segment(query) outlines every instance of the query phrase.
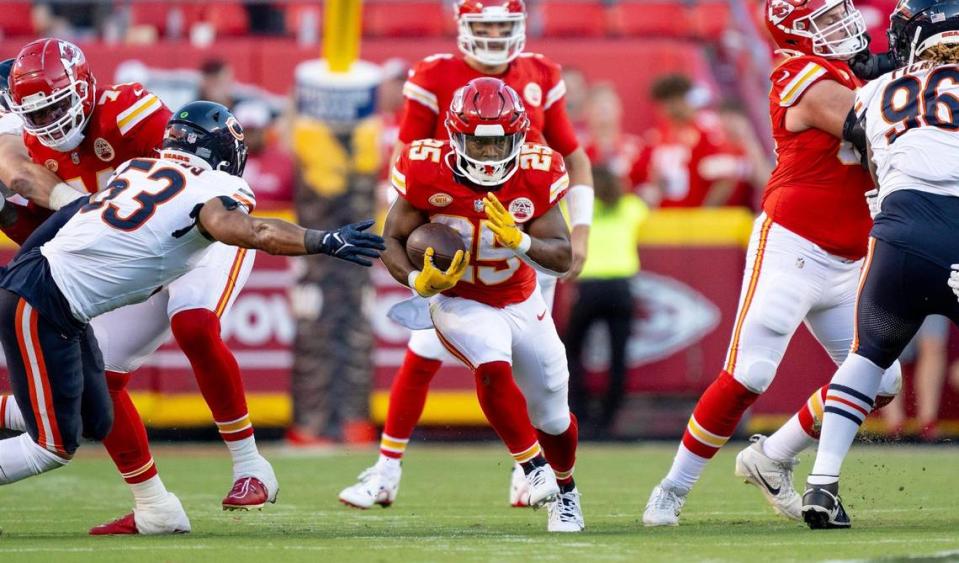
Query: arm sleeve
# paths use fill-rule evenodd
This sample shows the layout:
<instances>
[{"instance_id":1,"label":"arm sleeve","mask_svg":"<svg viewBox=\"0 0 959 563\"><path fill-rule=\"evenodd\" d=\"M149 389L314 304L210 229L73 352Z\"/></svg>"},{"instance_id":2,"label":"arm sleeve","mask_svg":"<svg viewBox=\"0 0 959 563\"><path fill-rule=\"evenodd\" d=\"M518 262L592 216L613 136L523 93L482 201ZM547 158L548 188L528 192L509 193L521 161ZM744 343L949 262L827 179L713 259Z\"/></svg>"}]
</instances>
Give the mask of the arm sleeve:
<instances>
[{"instance_id":1,"label":"arm sleeve","mask_svg":"<svg viewBox=\"0 0 959 563\"><path fill-rule=\"evenodd\" d=\"M568 155L579 148L579 143L567 113L565 99L565 95L545 111L543 135L548 145L562 155Z\"/></svg>"},{"instance_id":2,"label":"arm sleeve","mask_svg":"<svg viewBox=\"0 0 959 563\"><path fill-rule=\"evenodd\" d=\"M432 138L438 118L438 114L433 112L430 108L417 101L407 98L404 104L404 108L401 120L398 137L401 142L408 144L415 140L427 138Z\"/></svg>"}]
</instances>

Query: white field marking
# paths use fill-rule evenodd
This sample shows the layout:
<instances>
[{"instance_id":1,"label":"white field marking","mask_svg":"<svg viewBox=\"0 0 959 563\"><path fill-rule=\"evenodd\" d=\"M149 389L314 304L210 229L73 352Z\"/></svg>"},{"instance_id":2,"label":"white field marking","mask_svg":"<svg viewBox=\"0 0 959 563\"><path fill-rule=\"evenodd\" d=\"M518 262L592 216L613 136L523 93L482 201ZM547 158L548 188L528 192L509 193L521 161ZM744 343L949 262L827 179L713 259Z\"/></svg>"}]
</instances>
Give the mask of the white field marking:
<instances>
[{"instance_id":1,"label":"white field marking","mask_svg":"<svg viewBox=\"0 0 959 563\"><path fill-rule=\"evenodd\" d=\"M929 554L924 554L897 556L895 559L900 561L905 560L922 560L924 561L932 559L953 560L959 555L959 550L950 550ZM827 560L822 563L866 563L881 560L879 559L854 559L850 560Z\"/></svg>"}]
</instances>

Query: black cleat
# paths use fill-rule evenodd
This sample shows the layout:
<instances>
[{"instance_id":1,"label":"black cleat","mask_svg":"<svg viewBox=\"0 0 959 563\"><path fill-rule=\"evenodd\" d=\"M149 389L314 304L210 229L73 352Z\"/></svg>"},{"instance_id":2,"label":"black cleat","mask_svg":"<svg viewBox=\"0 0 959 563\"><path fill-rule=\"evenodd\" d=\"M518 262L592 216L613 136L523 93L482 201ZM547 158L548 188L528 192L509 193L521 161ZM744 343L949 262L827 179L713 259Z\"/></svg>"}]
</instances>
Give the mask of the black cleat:
<instances>
[{"instance_id":1,"label":"black cleat","mask_svg":"<svg viewBox=\"0 0 959 563\"><path fill-rule=\"evenodd\" d=\"M851 527L851 521L843 506L838 493L838 482L827 485L812 485L807 483L807 488L803 496L802 505L802 516L810 529L845 529Z\"/></svg>"}]
</instances>

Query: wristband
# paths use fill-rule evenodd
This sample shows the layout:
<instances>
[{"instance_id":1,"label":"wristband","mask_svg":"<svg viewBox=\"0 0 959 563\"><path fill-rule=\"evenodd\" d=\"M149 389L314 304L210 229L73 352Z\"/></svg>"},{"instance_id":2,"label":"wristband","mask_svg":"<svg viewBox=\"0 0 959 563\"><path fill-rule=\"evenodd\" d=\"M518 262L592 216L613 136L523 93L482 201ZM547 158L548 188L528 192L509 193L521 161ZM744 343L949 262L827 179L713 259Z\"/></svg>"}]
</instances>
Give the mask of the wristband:
<instances>
[{"instance_id":1,"label":"wristband","mask_svg":"<svg viewBox=\"0 0 959 563\"><path fill-rule=\"evenodd\" d=\"M407 284L410 288L415 290L415 281L422 271L418 270L412 270L408 276Z\"/></svg>"},{"instance_id":2,"label":"wristband","mask_svg":"<svg viewBox=\"0 0 959 563\"><path fill-rule=\"evenodd\" d=\"M307 254L319 254L325 252L323 241L327 233L325 231L313 229L307 229L304 236L304 244Z\"/></svg>"},{"instance_id":3,"label":"wristband","mask_svg":"<svg viewBox=\"0 0 959 563\"><path fill-rule=\"evenodd\" d=\"M61 182L52 187L49 197L49 209L56 211L79 198L88 195L77 190L68 184Z\"/></svg>"},{"instance_id":4,"label":"wristband","mask_svg":"<svg viewBox=\"0 0 959 563\"><path fill-rule=\"evenodd\" d=\"M566 196L570 222L572 227L583 225L588 226L592 224L594 205L594 192L593 187L583 184L576 184L569 189Z\"/></svg>"},{"instance_id":5,"label":"wristband","mask_svg":"<svg viewBox=\"0 0 959 563\"><path fill-rule=\"evenodd\" d=\"M521 240L519 245L514 249L514 253L521 255L525 255L529 250L532 244L532 240L530 236L525 232L521 232Z\"/></svg>"}]
</instances>

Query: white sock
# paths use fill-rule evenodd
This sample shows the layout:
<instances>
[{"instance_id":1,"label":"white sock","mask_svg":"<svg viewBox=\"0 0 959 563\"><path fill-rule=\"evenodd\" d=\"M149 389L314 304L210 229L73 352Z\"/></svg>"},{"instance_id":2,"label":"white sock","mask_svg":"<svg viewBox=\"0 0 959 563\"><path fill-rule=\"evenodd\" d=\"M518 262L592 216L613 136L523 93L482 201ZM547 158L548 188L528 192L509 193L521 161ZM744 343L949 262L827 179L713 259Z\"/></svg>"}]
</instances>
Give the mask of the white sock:
<instances>
[{"instance_id":1,"label":"white sock","mask_svg":"<svg viewBox=\"0 0 959 563\"><path fill-rule=\"evenodd\" d=\"M249 437L234 441L227 441L225 442L231 454L235 473L238 468L259 460L261 457L256 446L255 437L251 435Z\"/></svg>"},{"instance_id":2,"label":"white sock","mask_svg":"<svg viewBox=\"0 0 959 563\"><path fill-rule=\"evenodd\" d=\"M140 483L128 484L134 497L136 506L159 503L165 499L168 493L158 474L149 479Z\"/></svg>"},{"instance_id":3,"label":"white sock","mask_svg":"<svg viewBox=\"0 0 959 563\"><path fill-rule=\"evenodd\" d=\"M697 455L690 451L681 443L669 472L664 480L668 484L683 491L688 492L699 479L709 459Z\"/></svg>"},{"instance_id":4,"label":"white sock","mask_svg":"<svg viewBox=\"0 0 959 563\"><path fill-rule=\"evenodd\" d=\"M762 447L764 454L777 461L790 461L807 448L814 444L816 440L808 435L802 427L797 413L791 417L783 426L765 440Z\"/></svg>"},{"instance_id":5,"label":"white sock","mask_svg":"<svg viewBox=\"0 0 959 563\"><path fill-rule=\"evenodd\" d=\"M67 464L69 460L60 457L36 444L28 434L24 433L16 437L3 440L0 440L0 485L12 483L30 477L61 467Z\"/></svg>"},{"instance_id":6,"label":"white sock","mask_svg":"<svg viewBox=\"0 0 959 563\"><path fill-rule=\"evenodd\" d=\"M865 358L854 353L849 355L830 382L825 406L820 441L816 458L809 480L810 484L827 484L838 480L843 460L847 454L863 420L871 410L884 370ZM838 397L854 406L832 399Z\"/></svg>"},{"instance_id":7,"label":"white sock","mask_svg":"<svg viewBox=\"0 0 959 563\"><path fill-rule=\"evenodd\" d=\"M394 458L380 454L376 465L381 468L391 469L389 470L398 469L401 465L401 459Z\"/></svg>"},{"instance_id":8,"label":"white sock","mask_svg":"<svg viewBox=\"0 0 959 563\"><path fill-rule=\"evenodd\" d=\"M26 426L19 406L13 395L4 395L0 397L0 413L3 413L3 417L0 421L0 428L15 431L26 432Z\"/></svg>"}]
</instances>

